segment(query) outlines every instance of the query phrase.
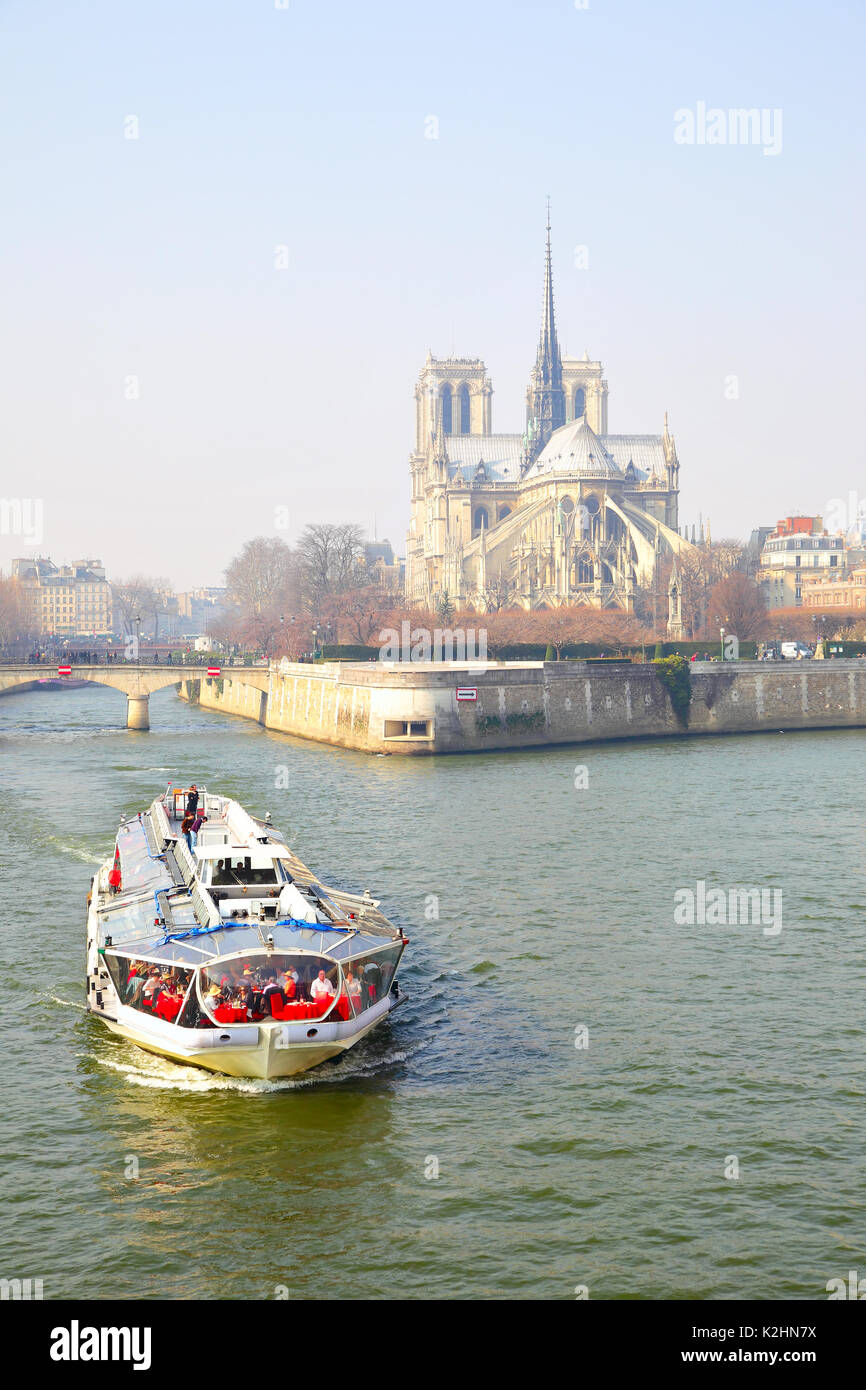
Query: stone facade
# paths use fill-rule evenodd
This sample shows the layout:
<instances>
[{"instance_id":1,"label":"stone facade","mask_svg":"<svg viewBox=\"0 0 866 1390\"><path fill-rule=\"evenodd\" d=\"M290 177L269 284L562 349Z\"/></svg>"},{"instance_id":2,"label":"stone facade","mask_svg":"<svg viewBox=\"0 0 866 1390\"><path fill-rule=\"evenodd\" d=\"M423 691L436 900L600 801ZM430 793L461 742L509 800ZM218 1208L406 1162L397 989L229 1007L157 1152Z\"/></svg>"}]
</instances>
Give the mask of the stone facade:
<instances>
[{"instance_id":1,"label":"stone facade","mask_svg":"<svg viewBox=\"0 0 866 1390\"><path fill-rule=\"evenodd\" d=\"M687 731L682 727L653 663L601 666L583 662L444 664L416 664L386 668L374 664L328 663L314 667L286 662L271 668L266 692L253 691L231 678L201 684L201 706L251 718L269 729L368 752L424 755L635 738L866 726L866 661L836 660L816 663L691 663L693 697ZM458 688L476 690L475 700L457 700Z\"/></svg>"},{"instance_id":2,"label":"stone facade","mask_svg":"<svg viewBox=\"0 0 866 1390\"><path fill-rule=\"evenodd\" d=\"M541 332L526 394L526 424L523 434L493 434L492 385L481 358L427 358L416 385L416 439L410 460L411 514L406 563L406 593L411 602L432 605L447 595L458 604L482 610L505 603L537 608L573 602L632 609L636 587L653 584L659 555L680 553L689 544L678 535L679 460L667 418L661 435L614 435L608 433L608 387L600 361L561 357L555 322L549 224L548 227Z\"/></svg>"}]
</instances>

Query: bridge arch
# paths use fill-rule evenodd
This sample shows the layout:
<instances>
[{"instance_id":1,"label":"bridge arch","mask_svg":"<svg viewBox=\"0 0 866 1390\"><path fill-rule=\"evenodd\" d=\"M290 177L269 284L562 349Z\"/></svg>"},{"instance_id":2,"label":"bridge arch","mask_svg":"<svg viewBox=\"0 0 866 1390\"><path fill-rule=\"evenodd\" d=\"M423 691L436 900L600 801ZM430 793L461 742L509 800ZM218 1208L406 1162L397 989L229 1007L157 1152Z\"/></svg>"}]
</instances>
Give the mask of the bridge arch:
<instances>
[{"instance_id":1,"label":"bridge arch","mask_svg":"<svg viewBox=\"0 0 866 1390\"><path fill-rule=\"evenodd\" d=\"M167 666L123 665L71 665L72 678L115 689L127 695L127 727L136 730L149 730L149 696L158 691L192 680L208 680L207 668L200 666ZM24 663L0 665L0 693L32 685L40 679L55 677L56 667ZM229 667L226 674L211 679L223 679L251 685L260 690L267 691L270 671L267 667Z\"/></svg>"}]
</instances>

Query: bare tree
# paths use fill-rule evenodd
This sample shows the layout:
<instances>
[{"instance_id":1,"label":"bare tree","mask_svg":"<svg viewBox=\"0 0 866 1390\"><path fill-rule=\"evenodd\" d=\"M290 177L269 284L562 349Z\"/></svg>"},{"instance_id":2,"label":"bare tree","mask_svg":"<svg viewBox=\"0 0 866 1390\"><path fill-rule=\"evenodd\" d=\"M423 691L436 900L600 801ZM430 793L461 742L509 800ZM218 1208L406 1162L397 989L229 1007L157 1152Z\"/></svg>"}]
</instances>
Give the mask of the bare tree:
<instances>
[{"instance_id":1,"label":"bare tree","mask_svg":"<svg viewBox=\"0 0 866 1390\"><path fill-rule=\"evenodd\" d=\"M156 605L159 601L156 591L156 582L147 576L138 574L112 584L112 595L115 618L115 628L130 633L133 629L133 620L137 617L141 618L143 625L147 613L153 617Z\"/></svg>"},{"instance_id":2,"label":"bare tree","mask_svg":"<svg viewBox=\"0 0 866 1390\"><path fill-rule=\"evenodd\" d=\"M352 588L364 578L359 573L359 561L363 551L363 529L356 524L309 524L303 531L297 545L302 596L309 609L314 612L323 600Z\"/></svg>"},{"instance_id":3,"label":"bare tree","mask_svg":"<svg viewBox=\"0 0 866 1390\"><path fill-rule=\"evenodd\" d=\"M259 615L280 606L292 608L297 601L296 586L297 565L291 549L280 538L258 537L245 543L241 551L231 562L226 571L227 593L228 601L237 605L243 614Z\"/></svg>"},{"instance_id":4,"label":"bare tree","mask_svg":"<svg viewBox=\"0 0 866 1390\"><path fill-rule=\"evenodd\" d=\"M766 607L758 583L744 573L735 572L715 585L710 592L708 600L708 626L713 629L723 627L742 641L747 641L762 637L767 630L768 618Z\"/></svg>"},{"instance_id":5,"label":"bare tree","mask_svg":"<svg viewBox=\"0 0 866 1390\"><path fill-rule=\"evenodd\" d=\"M21 591L18 579L0 576L0 645L7 645L23 634L23 627L25 620Z\"/></svg>"}]
</instances>

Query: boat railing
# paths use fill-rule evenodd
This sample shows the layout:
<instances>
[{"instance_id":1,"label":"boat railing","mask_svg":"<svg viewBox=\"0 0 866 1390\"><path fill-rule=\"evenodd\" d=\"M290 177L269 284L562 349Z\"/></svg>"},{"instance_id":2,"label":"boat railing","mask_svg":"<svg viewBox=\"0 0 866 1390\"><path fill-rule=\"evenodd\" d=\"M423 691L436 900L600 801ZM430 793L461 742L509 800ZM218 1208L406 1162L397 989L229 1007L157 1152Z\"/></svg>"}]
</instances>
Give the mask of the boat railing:
<instances>
[{"instance_id":1,"label":"boat railing","mask_svg":"<svg viewBox=\"0 0 866 1390\"><path fill-rule=\"evenodd\" d=\"M218 908L208 892L203 890L196 874L195 862L184 838L180 837L170 845L170 853L179 871L191 899L196 919L201 926L214 926L219 924L221 920Z\"/></svg>"},{"instance_id":2,"label":"boat railing","mask_svg":"<svg viewBox=\"0 0 866 1390\"><path fill-rule=\"evenodd\" d=\"M151 814L157 837L161 840L163 845L174 836L162 801L157 799L152 805Z\"/></svg>"},{"instance_id":3,"label":"boat railing","mask_svg":"<svg viewBox=\"0 0 866 1390\"><path fill-rule=\"evenodd\" d=\"M184 838L179 837L172 846L174 856L183 877L185 885L189 886L196 878L195 864L190 850Z\"/></svg>"},{"instance_id":4,"label":"boat railing","mask_svg":"<svg viewBox=\"0 0 866 1390\"><path fill-rule=\"evenodd\" d=\"M195 880L190 889L190 894L196 919L203 926L218 926L222 920L219 911L210 894L203 891L200 884Z\"/></svg>"}]
</instances>

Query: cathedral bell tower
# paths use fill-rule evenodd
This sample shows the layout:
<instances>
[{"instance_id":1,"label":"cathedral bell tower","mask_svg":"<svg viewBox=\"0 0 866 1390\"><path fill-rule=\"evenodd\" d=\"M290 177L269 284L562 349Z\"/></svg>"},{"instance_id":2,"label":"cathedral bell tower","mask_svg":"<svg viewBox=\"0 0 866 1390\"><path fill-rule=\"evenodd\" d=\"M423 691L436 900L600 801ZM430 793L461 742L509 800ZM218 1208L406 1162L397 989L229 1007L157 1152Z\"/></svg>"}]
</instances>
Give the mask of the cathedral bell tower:
<instances>
[{"instance_id":1,"label":"cathedral bell tower","mask_svg":"<svg viewBox=\"0 0 866 1390\"><path fill-rule=\"evenodd\" d=\"M541 329L536 362L531 374L527 395L527 422L525 456L527 466L537 457L554 431L566 423L566 407L561 354L556 332L552 275L549 209L548 205L544 286Z\"/></svg>"}]
</instances>

